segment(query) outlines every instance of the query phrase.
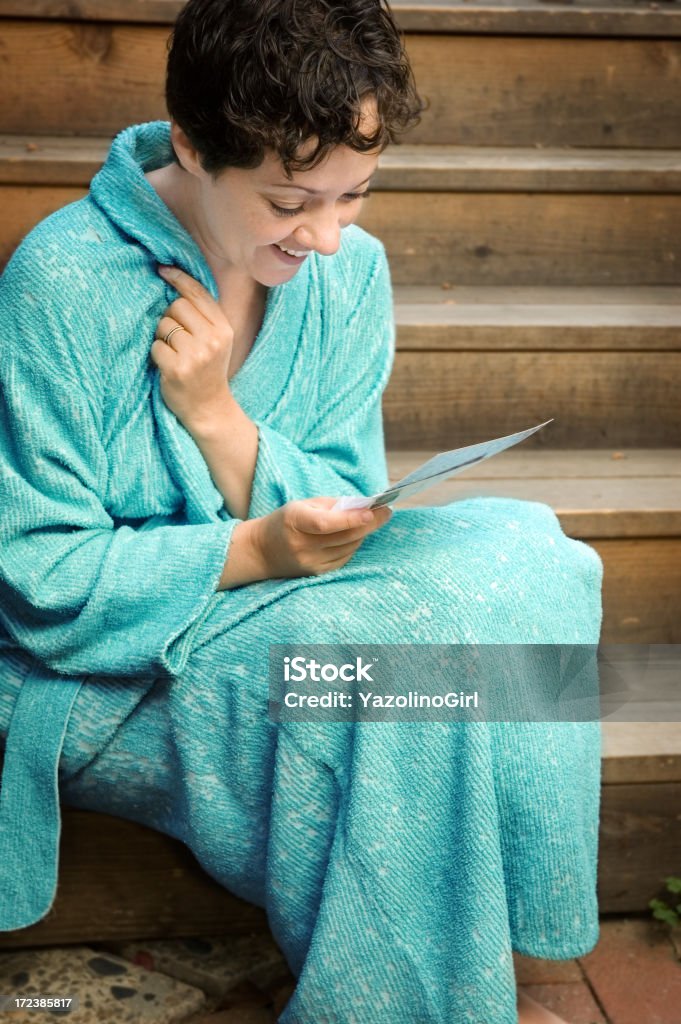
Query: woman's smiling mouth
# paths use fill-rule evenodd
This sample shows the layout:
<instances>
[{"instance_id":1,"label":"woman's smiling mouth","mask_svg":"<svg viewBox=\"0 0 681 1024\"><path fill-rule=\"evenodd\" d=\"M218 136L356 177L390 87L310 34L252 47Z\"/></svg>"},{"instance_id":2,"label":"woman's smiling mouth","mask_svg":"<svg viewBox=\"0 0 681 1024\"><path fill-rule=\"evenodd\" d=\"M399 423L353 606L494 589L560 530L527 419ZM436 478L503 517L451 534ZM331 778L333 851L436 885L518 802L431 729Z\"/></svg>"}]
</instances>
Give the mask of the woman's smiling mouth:
<instances>
[{"instance_id":1,"label":"woman's smiling mouth","mask_svg":"<svg viewBox=\"0 0 681 1024\"><path fill-rule=\"evenodd\" d=\"M289 265L300 265L309 254L310 250L304 251L291 250L284 247L278 243L273 243L272 247L280 258Z\"/></svg>"}]
</instances>

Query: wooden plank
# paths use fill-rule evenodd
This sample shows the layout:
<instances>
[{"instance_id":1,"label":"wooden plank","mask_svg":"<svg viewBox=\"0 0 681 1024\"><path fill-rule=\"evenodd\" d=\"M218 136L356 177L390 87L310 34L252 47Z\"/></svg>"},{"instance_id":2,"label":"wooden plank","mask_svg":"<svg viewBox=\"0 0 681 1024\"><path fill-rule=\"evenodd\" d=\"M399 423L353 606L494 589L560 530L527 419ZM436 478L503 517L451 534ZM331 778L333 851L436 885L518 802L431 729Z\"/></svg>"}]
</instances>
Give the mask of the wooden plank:
<instances>
[{"instance_id":1,"label":"wooden plank","mask_svg":"<svg viewBox=\"0 0 681 1024\"><path fill-rule=\"evenodd\" d=\"M244 933L268 928L264 911L233 896L206 874L184 844L138 824L96 812L83 811L68 807L63 807L59 883L54 906L44 920L27 929L0 934L0 949L37 948L71 942L92 942ZM681 785L677 782L625 785L603 784L599 848L599 903L601 912L644 910L648 899L658 891L660 878L675 872L679 854L678 808L681 803Z\"/></svg>"},{"instance_id":2,"label":"wooden plank","mask_svg":"<svg viewBox=\"0 0 681 1024\"><path fill-rule=\"evenodd\" d=\"M396 284L505 285L678 285L681 281L681 195L574 195L570 194L379 192L364 204L359 223L383 241L390 256L393 279Z\"/></svg>"},{"instance_id":3,"label":"wooden plank","mask_svg":"<svg viewBox=\"0 0 681 1024\"><path fill-rule=\"evenodd\" d=\"M681 42L649 39L545 38L498 36L414 35L407 38L407 47L419 90L431 106L408 140L421 144L481 146L557 146L657 148L678 148L681 141Z\"/></svg>"},{"instance_id":4,"label":"wooden plank","mask_svg":"<svg viewBox=\"0 0 681 1024\"><path fill-rule=\"evenodd\" d=\"M399 508L445 505L451 502L481 497L504 497L546 503L555 510L565 534L580 539L638 537L681 537L681 450L663 451L628 450L615 459L610 450L570 451L527 449L523 446L517 450L511 450L436 485L427 491L400 502ZM389 476L393 483L405 476L433 455L434 451L390 451L388 455ZM452 448L466 444L468 439L459 437L451 439Z\"/></svg>"},{"instance_id":5,"label":"wooden plank","mask_svg":"<svg viewBox=\"0 0 681 1024\"><path fill-rule=\"evenodd\" d=\"M542 480L557 477L573 480L630 481L632 489L629 498L633 505L638 499L639 482L648 489L657 480L667 479L677 484L681 483L681 449L646 449L628 448L624 451L614 452L608 449L590 449L562 450L539 448L528 449L526 442L466 470L466 478L478 480ZM433 450L407 450L389 449L387 454L390 478L395 480L416 468L418 464L437 453ZM469 438L459 432L453 441L462 445L470 443Z\"/></svg>"},{"instance_id":6,"label":"wooden plank","mask_svg":"<svg viewBox=\"0 0 681 1024\"><path fill-rule=\"evenodd\" d=\"M0 136L0 180L1 184L88 186L92 178L104 162L111 144L111 138L87 137L42 136L35 135L10 135Z\"/></svg>"},{"instance_id":7,"label":"wooden plank","mask_svg":"<svg viewBox=\"0 0 681 1024\"><path fill-rule=\"evenodd\" d=\"M464 0L457 2L449 0L391 0L391 6L403 30L410 32L490 33L508 35L643 36L664 36L668 38L681 35L679 24L680 8L669 3L651 4L599 1L565 5L565 1L551 2L544 0Z\"/></svg>"},{"instance_id":8,"label":"wooden plank","mask_svg":"<svg viewBox=\"0 0 681 1024\"><path fill-rule=\"evenodd\" d=\"M603 597L604 612L601 639L602 643L636 643L681 644L681 617L678 612L681 592L681 537L651 539L598 539L589 542L602 559L604 566Z\"/></svg>"},{"instance_id":9,"label":"wooden plank","mask_svg":"<svg viewBox=\"0 0 681 1024\"><path fill-rule=\"evenodd\" d=\"M44 919L31 927L14 932L0 933L0 949L29 947L116 939L163 938L225 933L243 933L268 927L264 910L232 895L203 871L188 847L171 837L133 822L108 815L65 807L63 812L58 891L53 907Z\"/></svg>"},{"instance_id":10,"label":"wooden plank","mask_svg":"<svg viewBox=\"0 0 681 1024\"><path fill-rule=\"evenodd\" d=\"M681 829L679 825L679 808L681 804L681 784L677 782L659 783L642 785L603 786L599 846L598 900L601 913L616 913L647 909L648 901L658 894L664 878L677 873L681 855Z\"/></svg>"},{"instance_id":11,"label":"wooden plank","mask_svg":"<svg viewBox=\"0 0 681 1024\"><path fill-rule=\"evenodd\" d=\"M623 195L379 193L367 202L359 223L386 244L395 285L476 285L480 286L573 285L581 286L676 285L681 281L681 195ZM4 263L25 233L49 212L86 193L86 189L61 186L6 185L2 187L2 206L10 212L0 234L0 257Z\"/></svg>"},{"instance_id":12,"label":"wooden plank","mask_svg":"<svg viewBox=\"0 0 681 1024\"><path fill-rule=\"evenodd\" d=\"M82 188L5 186L0 189L0 202L3 212L2 221L0 225L0 270L4 267L13 252L25 235L40 221L55 211L86 194L87 190Z\"/></svg>"},{"instance_id":13,"label":"wooden plank","mask_svg":"<svg viewBox=\"0 0 681 1024\"><path fill-rule=\"evenodd\" d=\"M664 39L543 38L499 36L409 35L406 41L419 89L430 104L421 124L410 136L410 141L422 144L478 146L559 146L675 149L681 145L681 41ZM129 124L165 116L163 86L168 28L149 25L117 25L106 22L7 20L3 23L5 98L0 115L0 133L21 134L28 128L39 134L73 134L109 136Z\"/></svg>"},{"instance_id":14,"label":"wooden plank","mask_svg":"<svg viewBox=\"0 0 681 1024\"><path fill-rule=\"evenodd\" d=\"M602 722L603 761L602 766L602 777L605 784L668 782L681 783L681 723L645 722Z\"/></svg>"},{"instance_id":15,"label":"wooden plank","mask_svg":"<svg viewBox=\"0 0 681 1024\"><path fill-rule=\"evenodd\" d=\"M564 3L528 0L468 0L464 2L421 0L392 0L391 7L401 28L410 32L566 35L627 36L680 36L679 8L671 3L650 4L598 1L566 7ZM173 20L183 5L183 0L0 0L0 16L83 19L140 22L167 24Z\"/></svg>"},{"instance_id":16,"label":"wooden plank","mask_svg":"<svg viewBox=\"0 0 681 1024\"><path fill-rule=\"evenodd\" d=\"M681 406L678 399L678 382L681 377L681 352L496 352L492 358L486 352L396 352L394 367L383 401L387 447L445 450L457 446L457 440L465 437L467 444L505 435L552 418L555 422L523 443L525 447L577 448L678 447L681 436Z\"/></svg>"},{"instance_id":17,"label":"wooden plank","mask_svg":"<svg viewBox=\"0 0 681 1024\"><path fill-rule=\"evenodd\" d=\"M114 25L104 22L8 21L2 23L2 50L4 61L3 103L0 107L0 133L21 134L29 127L34 133L110 137L129 124L167 117L164 98L164 78L168 29L142 25Z\"/></svg>"},{"instance_id":18,"label":"wooden plank","mask_svg":"<svg viewBox=\"0 0 681 1024\"><path fill-rule=\"evenodd\" d=\"M476 146L445 146L402 144L390 146L382 156L379 169L372 182L374 189L405 191L445 191L504 192L521 191L544 192L681 192L681 154L673 150L627 150Z\"/></svg>"},{"instance_id":19,"label":"wooden plank","mask_svg":"<svg viewBox=\"0 0 681 1024\"><path fill-rule=\"evenodd\" d=\"M681 288L670 286L623 287L609 286L600 287L456 286L445 289L431 286L403 286L395 287L395 315L397 327L397 346L401 351L414 350L588 350L597 349L661 351L681 348Z\"/></svg>"},{"instance_id":20,"label":"wooden plank","mask_svg":"<svg viewBox=\"0 0 681 1024\"><path fill-rule=\"evenodd\" d=\"M537 191L657 193L681 191L681 156L674 150L544 149L517 147L414 146L392 145L382 155L379 168L373 179L372 189L382 191ZM105 159L111 142L110 138L42 135L0 135L0 182L10 184L46 184L87 185Z\"/></svg>"}]
</instances>

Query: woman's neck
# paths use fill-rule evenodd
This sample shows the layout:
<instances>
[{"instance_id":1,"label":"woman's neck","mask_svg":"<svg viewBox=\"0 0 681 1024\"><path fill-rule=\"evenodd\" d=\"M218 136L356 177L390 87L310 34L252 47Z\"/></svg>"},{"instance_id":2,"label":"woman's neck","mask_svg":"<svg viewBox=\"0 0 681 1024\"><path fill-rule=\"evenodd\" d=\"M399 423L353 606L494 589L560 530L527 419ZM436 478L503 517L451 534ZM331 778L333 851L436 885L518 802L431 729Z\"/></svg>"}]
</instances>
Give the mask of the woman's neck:
<instances>
[{"instance_id":1,"label":"woman's neck","mask_svg":"<svg viewBox=\"0 0 681 1024\"><path fill-rule=\"evenodd\" d=\"M212 272L221 295L228 294L239 296L245 301L257 301L266 295L267 289L248 275L215 254L207 244L199 222L194 213L195 205L192 197L190 176L175 164L171 164L145 173L145 177L187 232L196 242Z\"/></svg>"}]
</instances>

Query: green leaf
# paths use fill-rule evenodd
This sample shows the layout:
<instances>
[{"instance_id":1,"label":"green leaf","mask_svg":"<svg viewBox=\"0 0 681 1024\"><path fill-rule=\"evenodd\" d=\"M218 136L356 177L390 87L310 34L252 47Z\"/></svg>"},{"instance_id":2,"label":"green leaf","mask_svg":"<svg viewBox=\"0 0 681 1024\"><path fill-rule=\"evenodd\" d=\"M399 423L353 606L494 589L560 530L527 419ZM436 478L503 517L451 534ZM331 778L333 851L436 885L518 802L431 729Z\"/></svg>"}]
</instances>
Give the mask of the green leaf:
<instances>
[{"instance_id":1,"label":"green leaf","mask_svg":"<svg viewBox=\"0 0 681 1024\"><path fill-rule=\"evenodd\" d=\"M681 878L672 876L665 879L668 891L675 893L681 893Z\"/></svg>"},{"instance_id":2,"label":"green leaf","mask_svg":"<svg viewBox=\"0 0 681 1024\"><path fill-rule=\"evenodd\" d=\"M678 920L677 915L670 909L665 910L659 909L655 909L653 913L653 917L659 920L663 921L672 926L676 924Z\"/></svg>"},{"instance_id":3,"label":"green leaf","mask_svg":"<svg viewBox=\"0 0 681 1024\"><path fill-rule=\"evenodd\" d=\"M669 909L668 904L663 901L659 899L651 899L648 905L651 909L656 910L665 910Z\"/></svg>"}]
</instances>

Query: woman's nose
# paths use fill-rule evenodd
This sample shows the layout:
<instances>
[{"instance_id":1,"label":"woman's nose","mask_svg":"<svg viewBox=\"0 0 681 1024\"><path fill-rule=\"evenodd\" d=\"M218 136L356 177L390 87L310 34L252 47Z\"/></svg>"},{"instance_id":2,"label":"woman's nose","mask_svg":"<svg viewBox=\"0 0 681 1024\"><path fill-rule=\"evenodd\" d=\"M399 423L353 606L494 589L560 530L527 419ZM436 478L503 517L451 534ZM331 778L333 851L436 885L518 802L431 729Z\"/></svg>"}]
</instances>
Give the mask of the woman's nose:
<instances>
[{"instance_id":1,"label":"woman's nose","mask_svg":"<svg viewBox=\"0 0 681 1024\"><path fill-rule=\"evenodd\" d=\"M312 249L322 255L332 256L339 250L341 235L341 226L336 213L324 219L316 220L299 229L296 235L298 241L307 248Z\"/></svg>"}]
</instances>

